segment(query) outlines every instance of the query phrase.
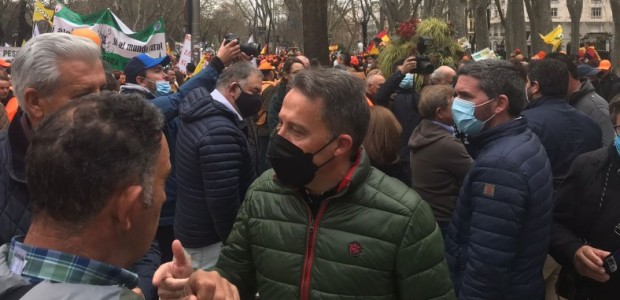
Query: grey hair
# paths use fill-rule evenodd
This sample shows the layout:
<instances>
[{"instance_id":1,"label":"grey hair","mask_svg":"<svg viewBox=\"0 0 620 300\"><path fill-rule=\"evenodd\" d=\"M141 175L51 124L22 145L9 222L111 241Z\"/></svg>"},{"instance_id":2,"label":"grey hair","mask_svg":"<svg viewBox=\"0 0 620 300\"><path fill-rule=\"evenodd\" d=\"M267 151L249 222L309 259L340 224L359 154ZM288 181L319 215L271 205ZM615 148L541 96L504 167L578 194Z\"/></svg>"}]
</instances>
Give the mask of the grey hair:
<instances>
[{"instance_id":1,"label":"grey hair","mask_svg":"<svg viewBox=\"0 0 620 300\"><path fill-rule=\"evenodd\" d=\"M478 80L478 87L491 99L500 95L506 95L509 100L508 112L511 116L515 117L519 115L525 106L525 82L523 74L515 65L507 61L501 60L484 60L467 64L458 70L458 76L469 76Z\"/></svg>"},{"instance_id":2,"label":"grey hair","mask_svg":"<svg viewBox=\"0 0 620 300\"><path fill-rule=\"evenodd\" d=\"M362 143L366 135L368 129L370 117L369 109L365 99L365 91L363 81L348 72L343 71L331 68L314 68L303 70L296 75L292 83L293 87L307 97L312 101L323 101L323 108L321 116L327 127L330 131L330 139L339 134L347 134L351 136L353 141L352 150L352 156L357 154L357 150Z\"/></svg>"},{"instance_id":3,"label":"grey hair","mask_svg":"<svg viewBox=\"0 0 620 300\"><path fill-rule=\"evenodd\" d=\"M224 88L228 86L234 82L239 82L242 86L252 74L258 74L262 80L262 72L256 67L250 63L246 61L241 61L233 64L226 68L221 74L217 82L217 88Z\"/></svg>"},{"instance_id":4,"label":"grey hair","mask_svg":"<svg viewBox=\"0 0 620 300\"><path fill-rule=\"evenodd\" d=\"M62 78L59 69L60 62L79 60L80 61L93 62L101 59L101 49L92 41L86 38L64 33L46 33L31 39L26 44L18 53L15 58L12 65L12 75L14 91L18 99L19 106L25 111L24 95L26 88L33 88L43 95L51 95L61 82Z\"/></svg>"}]
</instances>

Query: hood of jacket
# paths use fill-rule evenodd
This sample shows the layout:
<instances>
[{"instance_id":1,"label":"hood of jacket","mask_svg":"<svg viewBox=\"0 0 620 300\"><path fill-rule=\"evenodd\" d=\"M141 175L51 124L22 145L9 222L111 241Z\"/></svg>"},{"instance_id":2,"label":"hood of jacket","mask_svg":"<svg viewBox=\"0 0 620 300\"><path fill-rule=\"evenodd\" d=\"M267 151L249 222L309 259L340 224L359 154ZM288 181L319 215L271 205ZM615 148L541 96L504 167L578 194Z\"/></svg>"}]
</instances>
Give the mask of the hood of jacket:
<instances>
[{"instance_id":1,"label":"hood of jacket","mask_svg":"<svg viewBox=\"0 0 620 300\"><path fill-rule=\"evenodd\" d=\"M147 99L152 99L156 98L156 95L151 91L147 88L140 85L131 83L127 83L127 84L121 86L120 89L120 93L123 94L140 94Z\"/></svg>"},{"instance_id":2,"label":"hood of jacket","mask_svg":"<svg viewBox=\"0 0 620 300\"><path fill-rule=\"evenodd\" d=\"M179 107L179 115L182 121L188 123L202 119L208 116L223 116L230 119L236 123L240 122L236 114L228 109L228 108L221 103L213 99L210 93L205 88L199 88L191 91L182 102Z\"/></svg>"},{"instance_id":3,"label":"hood of jacket","mask_svg":"<svg viewBox=\"0 0 620 300\"><path fill-rule=\"evenodd\" d=\"M410 149L415 152L421 149L434 143L443 138L450 138L452 137L451 133L444 128L430 120L423 119L420 123L415 129L409 140L408 144Z\"/></svg>"}]
</instances>

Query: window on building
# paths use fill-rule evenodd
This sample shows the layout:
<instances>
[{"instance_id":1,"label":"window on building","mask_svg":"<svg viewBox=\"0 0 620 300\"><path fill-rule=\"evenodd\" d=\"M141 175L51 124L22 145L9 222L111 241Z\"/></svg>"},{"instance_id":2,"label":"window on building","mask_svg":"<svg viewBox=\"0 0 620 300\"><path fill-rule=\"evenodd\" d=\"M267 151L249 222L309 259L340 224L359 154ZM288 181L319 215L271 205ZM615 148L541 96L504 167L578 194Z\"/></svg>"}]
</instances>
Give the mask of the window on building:
<instances>
[{"instance_id":1,"label":"window on building","mask_svg":"<svg viewBox=\"0 0 620 300\"><path fill-rule=\"evenodd\" d=\"M596 19L598 19L602 17L602 8L600 7L592 7L591 10L591 18Z\"/></svg>"},{"instance_id":2,"label":"window on building","mask_svg":"<svg viewBox=\"0 0 620 300\"><path fill-rule=\"evenodd\" d=\"M592 0L590 1L594 4L602 4L602 0Z\"/></svg>"},{"instance_id":3,"label":"window on building","mask_svg":"<svg viewBox=\"0 0 620 300\"><path fill-rule=\"evenodd\" d=\"M552 8L551 9L551 17L553 18L557 18L558 16L558 8L554 7Z\"/></svg>"}]
</instances>

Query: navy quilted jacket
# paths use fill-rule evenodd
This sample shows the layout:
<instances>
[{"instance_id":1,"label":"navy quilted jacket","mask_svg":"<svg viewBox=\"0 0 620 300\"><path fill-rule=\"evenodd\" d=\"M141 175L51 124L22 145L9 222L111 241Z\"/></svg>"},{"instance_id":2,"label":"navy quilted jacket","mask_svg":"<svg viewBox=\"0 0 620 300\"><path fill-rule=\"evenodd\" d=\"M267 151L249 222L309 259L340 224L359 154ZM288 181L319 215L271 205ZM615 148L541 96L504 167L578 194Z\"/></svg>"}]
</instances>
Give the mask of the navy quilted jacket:
<instances>
[{"instance_id":1,"label":"navy quilted jacket","mask_svg":"<svg viewBox=\"0 0 620 300\"><path fill-rule=\"evenodd\" d=\"M13 236L18 235L25 235L30 225L31 215L25 176L25 157L29 142L25 135L22 125L22 118L20 112L14 118L9 127L8 131L0 131L0 244L4 244L10 241Z\"/></svg>"},{"instance_id":2,"label":"navy quilted jacket","mask_svg":"<svg viewBox=\"0 0 620 300\"><path fill-rule=\"evenodd\" d=\"M189 93L180 107L181 122L178 127L176 150L177 184L177 202L175 218L175 235L187 248L201 248L220 241L225 242L230 232L242 200L248 187L256 177L253 159L249 149L247 138L247 128L245 122L239 120L237 115L219 102L213 100L208 90L200 88Z\"/></svg>"},{"instance_id":3,"label":"navy quilted jacket","mask_svg":"<svg viewBox=\"0 0 620 300\"><path fill-rule=\"evenodd\" d=\"M528 127L537 135L544 147L548 155L552 170L554 179L554 188L558 188L560 184L567 175L571 164L578 155L598 149L602 147L602 137L601 128L590 117L570 106L564 98L542 97L530 103L522 113L525 117L528 123Z\"/></svg>"},{"instance_id":4,"label":"navy quilted jacket","mask_svg":"<svg viewBox=\"0 0 620 300\"><path fill-rule=\"evenodd\" d=\"M549 240L552 208L552 172L546 153L538 138L528 129L526 119L522 117L484 131L470 141L480 151L462 186L446 241L446 256L458 299L526 299L531 300L544 299L544 289L542 269L546 257Z\"/></svg>"}]
</instances>

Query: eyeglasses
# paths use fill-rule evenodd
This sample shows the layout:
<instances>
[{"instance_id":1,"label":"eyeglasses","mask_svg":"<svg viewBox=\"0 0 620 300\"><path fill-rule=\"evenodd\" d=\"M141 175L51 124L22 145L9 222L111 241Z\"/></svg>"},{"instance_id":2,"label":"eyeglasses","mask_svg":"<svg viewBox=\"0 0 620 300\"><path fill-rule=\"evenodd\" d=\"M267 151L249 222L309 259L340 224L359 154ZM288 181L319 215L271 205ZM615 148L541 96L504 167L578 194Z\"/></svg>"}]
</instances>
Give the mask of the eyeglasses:
<instances>
[{"instance_id":1,"label":"eyeglasses","mask_svg":"<svg viewBox=\"0 0 620 300\"><path fill-rule=\"evenodd\" d=\"M616 126L614 126L614 128L616 136L620 136L620 125Z\"/></svg>"}]
</instances>

